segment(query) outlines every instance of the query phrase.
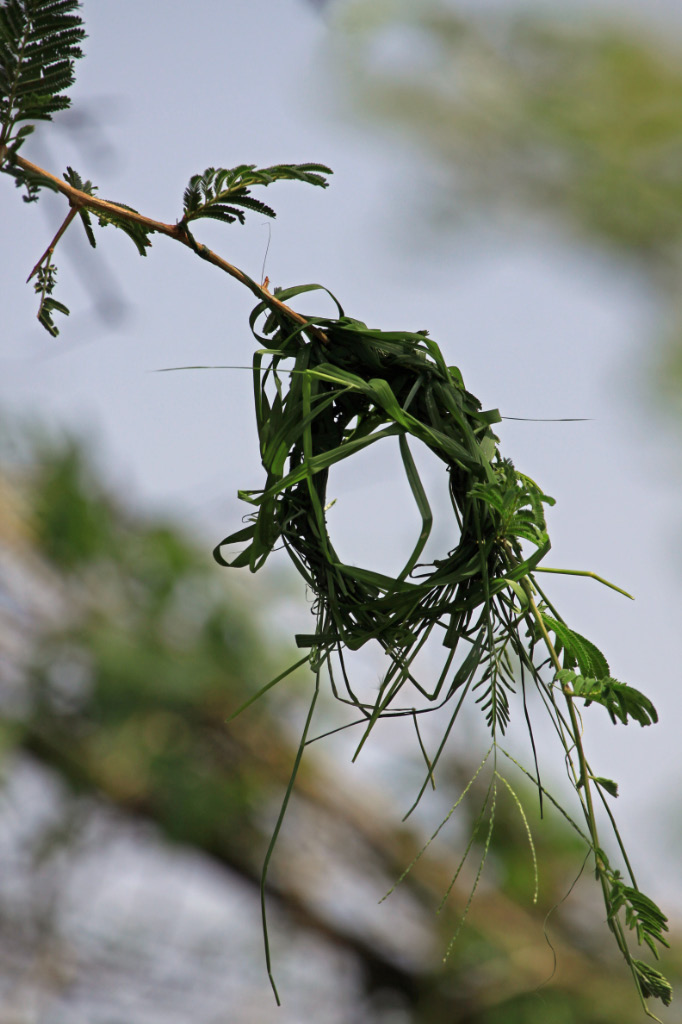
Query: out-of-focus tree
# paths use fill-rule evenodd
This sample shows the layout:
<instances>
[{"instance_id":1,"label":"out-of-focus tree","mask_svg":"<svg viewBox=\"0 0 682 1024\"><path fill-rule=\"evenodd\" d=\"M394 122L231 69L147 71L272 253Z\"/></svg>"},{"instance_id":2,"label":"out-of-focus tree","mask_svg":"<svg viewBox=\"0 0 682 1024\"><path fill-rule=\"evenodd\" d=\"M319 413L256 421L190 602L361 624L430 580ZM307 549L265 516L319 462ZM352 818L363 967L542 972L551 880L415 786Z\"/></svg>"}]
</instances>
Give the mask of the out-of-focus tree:
<instances>
[{"instance_id":1,"label":"out-of-focus tree","mask_svg":"<svg viewBox=\"0 0 682 1024\"><path fill-rule=\"evenodd\" d=\"M241 594L174 525L136 518L105 492L77 443L28 445L24 440L2 469L2 612L3 791L1 813L7 867L0 891L0 1020L47 1021L79 1013L91 1020L227 1020L268 1019L266 981L253 928L263 854L295 753L295 726L302 681L292 680L277 702L258 703L229 726L229 714L264 682L282 652L279 640L268 638ZM445 965L441 954L466 908L472 875L464 872L442 914L434 915L467 840L444 838L433 844L384 906L372 907L415 856L423 841L415 828L396 827L391 795L349 783L340 787L320 753L312 747L298 779L293 805L273 863L274 954L286 976L284 1021L312 1015L316 1021L386 1021L393 1012L416 1024L452 1019L475 1022L635 1021L640 1012L601 938L590 937L591 915L580 890L562 902L581 865L582 844L558 818L535 829L532 793L526 801L542 871L537 915L526 911L533 874L526 827L512 799L499 808L490 859L492 870ZM451 758L442 779L455 795L471 773ZM251 892L252 908L234 910L235 893ZM181 904L203 895L204 911L190 914ZM305 974L314 954L320 975L313 985ZM551 945L545 939L542 919L558 903L546 926Z\"/></svg>"},{"instance_id":2,"label":"out-of-focus tree","mask_svg":"<svg viewBox=\"0 0 682 1024\"><path fill-rule=\"evenodd\" d=\"M672 19L667 31L641 13L578 12L563 6L541 12L511 4L476 12L440 2L375 4L362 0L342 10L342 32L335 34L339 68L357 111L413 140L421 155L422 176L409 191L421 214L430 209L432 223L442 226L501 216L544 222L635 266L663 304L672 327L655 385L677 403L682 392L682 315L678 284L682 255L682 29ZM429 153L440 172L429 180Z\"/></svg>"}]
</instances>

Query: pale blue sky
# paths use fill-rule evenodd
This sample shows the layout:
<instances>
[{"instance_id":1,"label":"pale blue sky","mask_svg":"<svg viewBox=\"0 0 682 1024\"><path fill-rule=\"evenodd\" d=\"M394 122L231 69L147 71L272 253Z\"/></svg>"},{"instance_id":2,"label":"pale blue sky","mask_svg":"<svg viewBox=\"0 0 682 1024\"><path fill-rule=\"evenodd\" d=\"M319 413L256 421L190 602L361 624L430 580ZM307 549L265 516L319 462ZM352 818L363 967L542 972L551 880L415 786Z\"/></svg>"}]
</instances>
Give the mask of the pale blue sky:
<instances>
[{"instance_id":1,"label":"pale blue sky","mask_svg":"<svg viewBox=\"0 0 682 1024\"><path fill-rule=\"evenodd\" d=\"M336 171L327 191L284 182L264 196L279 213L271 228L266 270L273 284L323 283L338 295L348 314L385 329L428 329L486 407L498 406L507 416L591 416L590 422L571 424L505 423L500 430L504 452L558 500L550 518L554 565L599 571L638 596L634 605L588 581L559 581L551 589L569 622L604 647L614 674L652 696L663 721L654 729L614 729L596 708L589 724L592 749L607 741L609 750L593 759L595 770L622 782L618 811L627 841L636 847L641 883L660 899L653 848L668 845L672 863L679 859L663 811L679 785L677 650L680 576L679 434L644 403L643 366L658 323L651 297L633 273L548 234L494 231L429 243L409 226L411 182L420 168L418 152L346 114L329 59L328 25L305 0L173 0L161 5L144 0L102 0L84 6L89 36L74 95L75 107L106 123L83 137L56 129L37 133L23 153L59 173L70 163L99 186L100 195L132 205L154 218L172 221L180 216L182 191L190 175L210 165L321 161ZM0 399L5 409L45 417L53 426L76 425L96 444L101 464L124 500L173 512L198 526L208 546L238 526L237 489L261 486L248 373L237 371L155 374L157 368L189 364L248 363L253 345L247 322L253 299L232 281L168 240L158 239L145 260L119 231L98 232L98 249L92 256L74 226L57 256L61 298L73 311L55 341L36 324L34 295L24 280L66 212L63 204L49 196L36 207L24 207L6 178L2 187ZM402 512L389 454L382 451L362 476L347 465L329 489L338 500L331 522L341 555L382 569L417 524ZM252 217L246 227L205 224L196 236L258 278L270 236L262 218ZM95 313L91 285L107 298L110 320ZM299 303L302 311L332 309L317 299ZM396 225L396 209L407 210L408 224ZM651 7L662 17L666 4Z\"/></svg>"}]
</instances>

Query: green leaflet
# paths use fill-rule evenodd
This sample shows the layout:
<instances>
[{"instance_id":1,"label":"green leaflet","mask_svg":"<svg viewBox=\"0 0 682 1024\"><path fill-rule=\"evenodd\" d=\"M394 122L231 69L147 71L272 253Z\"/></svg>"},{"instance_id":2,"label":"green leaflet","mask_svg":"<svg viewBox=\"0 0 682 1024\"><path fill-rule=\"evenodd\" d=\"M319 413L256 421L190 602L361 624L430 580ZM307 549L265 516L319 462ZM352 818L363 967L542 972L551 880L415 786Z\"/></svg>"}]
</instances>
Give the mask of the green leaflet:
<instances>
[{"instance_id":1,"label":"green leaflet","mask_svg":"<svg viewBox=\"0 0 682 1024\"><path fill-rule=\"evenodd\" d=\"M52 293L56 285L57 269L48 258L46 263L38 269L34 289L40 298L40 303L37 316L39 321L53 337L58 337L59 331L52 317L53 312L58 312L68 316L70 312L66 306L52 297Z\"/></svg>"},{"instance_id":2,"label":"green leaflet","mask_svg":"<svg viewBox=\"0 0 682 1024\"><path fill-rule=\"evenodd\" d=\"M147 256L147 248L151 246L149 231L145 226L136 221L127 219L115 212L105 212L98 210L96 214L101 227L105 227L111 224L128 235L141 256ZM114 200L106 200L133 213L137 212L133 208Z\"/></svg>"},{"instance_id":3,"label":"green leaflet","mask_svg":"<svg viewBox=\"0 0 682 1024\"><path fill-rule=\"evenodd\" d=\"M611 890L611 908L609 917L613 918L623 908L625 912L625 920L628 927L635 931L638 943L645 942L657 957L658 953L655 943L657 942L665 947L670 947L663 933L668 931L667 918L653 901L638 889L624 884L620 877L615 875Z\"/></svg>"},{"instance_id":4,"label":"green leaflet","mask_svg":"<svg viewBox=\"0 0 682 1024\"><path fill-rule=\"evenodd\" d=\"M201 218L212 218L228 223L238 221L243 225L246 209L271 218L276 216L275 211L269 206L251 196L250 191L254 185L266 186L278 180L296 180L325 188L329 185L325 177L333 172L325 165L309 163L293 165L279 165L258 170L255 165L240 165L230 169L208 167L203 174L192 175L183 195L183 224Z\"/></svg>"},{"instance_id":5,"label":"green leaflet","mask_svg":"<svg viewBox=\"0 0 682 1024\"><path fill-rule=\"evenodd\" d=\"M595 645L580 634L572 630L564 623L543 613L542 618L546 628L555 633L557 640L557 653L563 648L566 654L565 668L570 669L577 663L583 675L601 679L609 676L610 672L609 666L604 656Z\"/></svg>"},{"instance_id":6,"label":"green leaflet","mask_svg":"<svg viewBox=\"0 0 682 1024\"><path fill-rule=\"evenodd\" d=\"M557 680L563 686L570 685L573 695L584 698L586 708L592 702L600 704L606 708L614 724L619 721L626 725L629 719L636 721L643 727L658 722L658 716L654 705L645 695L635 688L609 677L599 679L583 677L570 670L563 670L557 673Z\"/></svg>"},{"instance_id":7,"label":"green leaflet","mask_svg":"<svg viewBox=\"0 0 682 1024\"><path fill-rule=\"evenodd\" d=\"M70 106L71 101L66 92L74 82L74 63L82 54L80 46L85 34L77 0L7 0L0 8L0 171L12 177L16 186L25 188L24 201L31 202L37 201L41 187L56 191L54 184L47 178L23 169L16 163L16 155L26 139L34 130L34 124L19 124L29 121L50 121L53 114ZM37 275L34 288L40 299L38 320L54 338L60 333L52 316L55 311L69 316L68 308L52 296L56 281L57 270L51 259L51 255L33 272ZM85 214L83 221L90 239L92 234Z\"/></svg>"},{"instance_id":8,"label":"green leaflet","mask_svg":"<svg viewBox=\"0 0 682 1024\"><path fill-rule=\"evenodd\" d=\"M644 998L659 998L666 1007L672 1003L673 993L672 987L663 974L655 969L650 965L640 960L633 958L631 962L636 974L641 991Z\"/></svg>"},{"instance_id":9,"label":"green leaflet","mask_svg":"<svg viewBox=\"0 0 682 1024\"><path fill-rule=\"evenodd\" d=\"M616 798L618 797L618 784L613 780L598 776L591 776L592 781L605 790L611 797Z\"/></svg>"}]
</instances>

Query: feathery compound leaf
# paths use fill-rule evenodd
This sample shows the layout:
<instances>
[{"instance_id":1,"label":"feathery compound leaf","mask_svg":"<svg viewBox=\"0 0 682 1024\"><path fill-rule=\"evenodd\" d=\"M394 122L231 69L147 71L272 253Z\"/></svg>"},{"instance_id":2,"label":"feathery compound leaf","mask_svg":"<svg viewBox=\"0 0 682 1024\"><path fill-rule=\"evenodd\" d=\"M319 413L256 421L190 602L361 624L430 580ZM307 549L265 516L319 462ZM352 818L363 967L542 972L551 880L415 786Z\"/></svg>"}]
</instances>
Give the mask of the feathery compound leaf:
<instances>
[{"instance_id":1,"label":"feathery compound leaf","mask_svg":"<svg viewBox=\"0 0 682 1024\"><path fill-rule=\"evenodd\" d=\"M666 1007L671 1004L673 996L673 990L671 985L662 973L643 961L633 958L631 962L644 998L658 998Z\"/></svg>"},{"instance_id":2,"label":"feathery compound leaf","mask_svg":"<svg viewBox=\"0 0 682 1024\"><path fill-rule=\"evenodd\" d=\"M89 195L94 195L98 188L89 180L84 182L78 173L70 166L68 166L64 175L64 180L75 188ZM79 215L82 223L88 240L92 248L96 248L96 241L92 227L92 223L90 213L85 209L79 209Z\"/></svg>"},{"instance_id":3,"label":"feathery compound leaf","mask_svg":"<svg viewBox=\"0 0 682 1024\"><path fill-rule=\"evenodd\" d=\"M631 719L636 720L642 727L658 722L658 715L652 702L642 693L633 687L609 677L601 679L587 678L570 670L562 670L557 673L556 679L563 686L567 684L571 686L574 695L584 698L586 707L593 702L600 704L606 708L614 724L618 720L625 724Z\"/></svg>"},{"instance_id":4,"label":"feathery compound leaf","mask_svg":"<svg viewBox=\"0 0 682 1024\"><path fill-rule=\"evenodd\" d=\"M253 198L246 194L242 195L236 193L231 195L230 201L231 203L262 214L271 218L276 218L276 213L272 208L263 202Z\"/></svg>"},{"instance_id":5,"label":"feathery compound leaf","mask_svg":"<svg viewBox=\"0 0 682 1024\"><path fill-rule=\"evenodd\" d=\"M59 191L55 183L49 178L36 172L22 168L14 161L16 148L10 151L0 169L4 173L13 178L17 188L25 187L26 193L22 198L24 202L29 203L38 201L41 188L58 193ZM26 129L33 130L33 126L25 126ZM19 136L24 129L20 129L16 136Z\"/></svg>"},{"instance_id":6,"label":"feathery compound leaf","mask_svg":"<svg viewBox=\"0 0 682 1024\"><path fill-rule=\"evenodd\" d=\"M84 182L80 175L71 166L67 166L66 171L64 174L64 180L69 184L75 188L90 195L93 195L98 189L88 180Z\"/></svg>"},{"instance_id":7,"label":"feathery compound leaf","mask_svg":"<svg viewBox=\"0 0 682 1024\"><path fill-rule=\"evenodd\" d=\"M7 0L0 9L0 147L9 146L16 152L28 133L23 129L13 135L14 127L21 121L51 120L52 114L69 107L71 99L64 93L74 82L74 61L83 55L79 45L85 36L82 20L77 13L79 6L78 0Z\"/></svg>"},{"instance_id":8,"label":"feathery compound leaf","mask_svg":"<svg viewBox=\"0 0 682 1024\"><path fill-rule=\"evenodd\" d=\"M232 169L218 168L207 168L202 175L197 174L191 177L183 196L183 223L205 217L231 222L238 220L244 224L244 214L234 207L242 207L272 218L276 216L273 208L250 196L250 188L256 185L267 186L278 180L296 180L327 188L325 176L333 172L322 164L300 164L296 165L280 165L258 170L255 165L240 165Z\"/></svg>"},{"instance_id":9,"label":"feathery compound leaf","mask_svg":"<svg viewBox=\"0 0 682 1024\"><path fill-rule=\"evenodd\" d=\"M625 884L618 873L614 872L611 881L611 909L608 917L612 919L624 908L626 925L635 932L638 943L645 942L657 958L658 954L656 942L669 949L669 944L663 933L668 931L668 920L666 916L654 902L637 888Z\"/></svg>"},{"instance_id":10,"label":"feathery compound leaf","mask_svg":"<svg viewBox=\"0 0 682 1024\"><path fill-rule=\"evenodd\" d=\"M152 245L149 235L150 230L136 221L129 220L113 212L103 211L98 209L95 214L101 227L105 227L109 224L120 229L131 239L141 256L147 256L146 250ZM133 213L138 213L133 208L117 201L108 200L116 205Z\"/></svg>"},{"instance_id":11,"label":"feathery compound leaf","mask_svg":"<svg viewBox=\"0 0 682 1024\"><path fill-rule=\"evenodd\" d=\"M582 675L602 679L610 675L609 665L601 651L590 641L578 633L570 629L566 624L547 615L543 611L542 618L547 630L554 632L558 642L558 649L564 649L568 662L565 667L570 668L577 663Z\"/></svg>"},{"instance_id":12,"label":"feathery compound leaf","mask_svg":"<svg viewBox=\"0 0 682 1024\"><path fill-rule=\"evenodd\" d=\"M476 483L472 489L471 494L485 502L499 513L498 538L514 538L520 540L528 540L537 545L542 545L547 541L546 524L543 503L554 505L554 499L544 494L530 478L516 471L510 460L503 458L495 468L495 479L493 483Z\"/></svg>"}]
</instances>

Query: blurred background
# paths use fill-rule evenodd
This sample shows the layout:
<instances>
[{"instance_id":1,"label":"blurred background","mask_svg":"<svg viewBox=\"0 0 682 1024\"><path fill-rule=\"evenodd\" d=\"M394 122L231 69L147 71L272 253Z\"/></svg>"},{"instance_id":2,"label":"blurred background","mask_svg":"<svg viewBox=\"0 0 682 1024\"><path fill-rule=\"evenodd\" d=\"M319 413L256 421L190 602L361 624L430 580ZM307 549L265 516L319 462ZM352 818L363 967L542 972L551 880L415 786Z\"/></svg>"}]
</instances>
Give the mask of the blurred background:
<instances>
[{"instance_id":1,"label":"blurred background","mask_svg":"<svg viewBox=\"0 0 682 1024\"><path fill-rule=\"evenodd\" d=\"M261 486L248 371L237 369L155 371L180 366L248 366L253 346L247 317L254 302L235 283L161 238L143 260L119 231L99 232L96 253L73 228L58 249L59 297L72 311L54 340L37 325L35 297L25 279L65 214L56 196L26 208L7 180L2 181L0 389L0 764L0 1024L298 1023L389 1024L628 1022L642 1016L625 964L615 957L582 844L562 818L548 811L540 822L532 792L515 776L537 848L540 896L533 906L533 863L524 822L512 800L500 801L490 858L465 925L443 963L476 874L476 848L442 913L435 912L458 864L480 806L477 784L401 887L376 906L454 803L488 747L476 707L453 735L436 791L404 825L400 823L423 779L419 753L398 729L385 729L354 766L352 730L313 744L306 756L270 871L270 939L283 1007L276 1009L264 969L258 889L261 864L290 772L310 693L310 675L294 674L228 727L230 712L298 657L291 635L310 631L310 604L282 555L256 577L216 567L210 548L241 521L237 489ZM585 4L371 0L243 0L156 5L121 0L83 7L88 37L70 109L30 139L24 154L58 174L70 163L106 197L168 222L179 217L185 182L208 166L320 161L336 171L326 192L286 182L266 197L279 213L274 224L203 225L199 238L255 278L286 286L318 280L338 296L348 314L383 329L428 330L483 403L509 417L585 417L585 422L503 421L502 451L558 501L549 516L553 566L595 570L637 596L633 604L587 580L557 579L549 590L570 624L605 649L614 675L644 690L659 708L660 725L614 729L597 707L584 717L594 770L621 783L615 810L641 886L671 914L672 949L660 968L675 983L682 973L675 923L682 911L678 637L681 534L679 424L682 395L682 309L678 284L682 249L682 16L675 2ZM332 477L330 526L341 557L382 571L401 563L420 525L398 477L398 453L387 447ZM437 517L433 550L447 550L449 521L437 467L422 459ZM540 738L546 784L565 795L562 758ZM347 722L327 699L320 712L319 732ZM521 724L508 743L526 765L532 760ZM329 313L325 299L306 297L302 312ZM682 1020L674 1004L656 1011L665 1022Z\"/></svg>"}]
</instances>

